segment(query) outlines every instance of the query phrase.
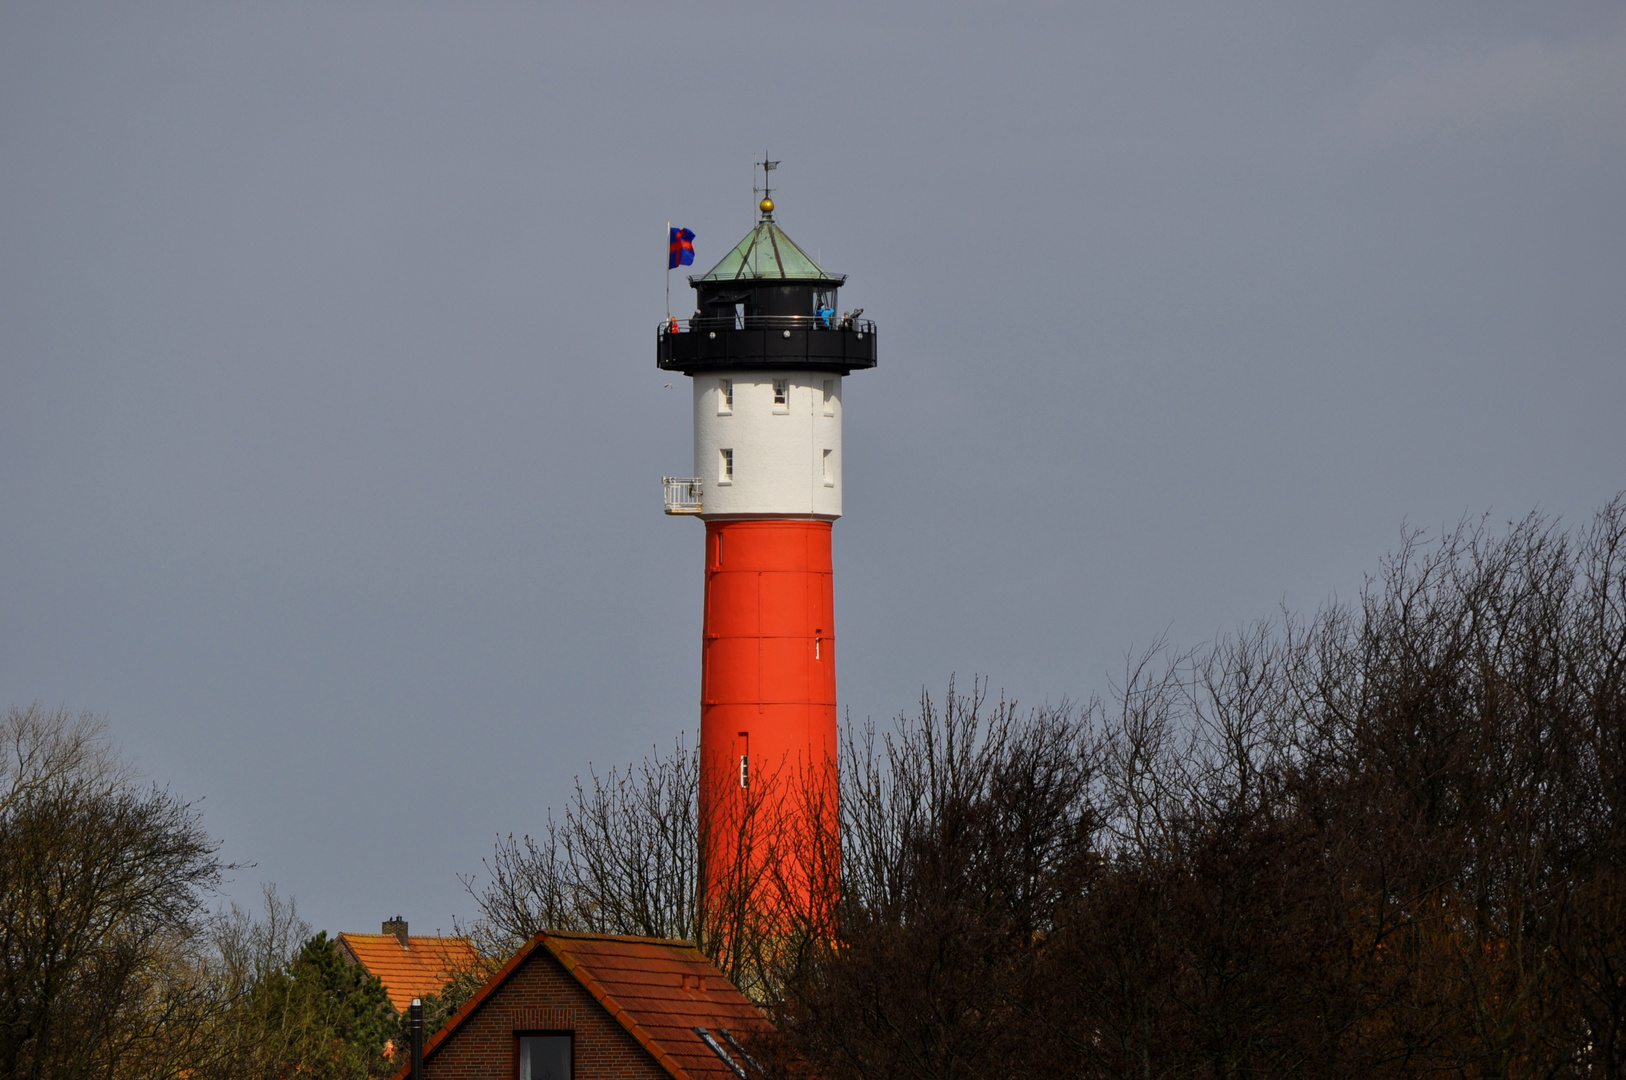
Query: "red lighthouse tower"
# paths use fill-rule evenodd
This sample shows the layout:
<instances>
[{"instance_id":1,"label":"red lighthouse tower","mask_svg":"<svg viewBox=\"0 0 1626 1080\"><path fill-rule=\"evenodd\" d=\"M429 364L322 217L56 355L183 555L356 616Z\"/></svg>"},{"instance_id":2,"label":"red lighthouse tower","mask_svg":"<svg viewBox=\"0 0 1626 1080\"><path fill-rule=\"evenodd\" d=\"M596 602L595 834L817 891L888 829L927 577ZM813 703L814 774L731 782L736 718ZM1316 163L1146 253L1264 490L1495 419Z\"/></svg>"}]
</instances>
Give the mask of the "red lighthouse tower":
<instances>
[{"instance_id":1,"label":"red lighthouse tower","mask_svg":"<svg viewBox=\"0 0 1626 1080\"><path fill-rule=\"evenodd\" d=\"M842 508L842 392L845 375L876 365L875 329L855 312L836 315L844 276L828 273L789 238L774 220L774 202L764 196L753 230L708 273L688 279L698 295L692 319L663 324L658 337L658 367L692 377L694 413L694 475L665 480L667 513L699 516L706 524L701 710L703 890L717 890L719 869L738 863L740 832L732 827L756 787L775 805L756 808L781 831L810 833L834 825L837 722L831 528ZM811 813L825 821L797 821Z\"/></svg>"}]
</instances>

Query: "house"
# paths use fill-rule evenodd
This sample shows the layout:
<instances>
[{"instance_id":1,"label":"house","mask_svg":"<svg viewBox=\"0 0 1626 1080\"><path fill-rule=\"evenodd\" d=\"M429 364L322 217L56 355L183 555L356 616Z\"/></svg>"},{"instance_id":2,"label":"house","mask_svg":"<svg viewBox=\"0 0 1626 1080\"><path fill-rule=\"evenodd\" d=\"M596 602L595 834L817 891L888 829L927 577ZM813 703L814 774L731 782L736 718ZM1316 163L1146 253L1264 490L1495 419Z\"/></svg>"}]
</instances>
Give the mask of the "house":
<instances>
[{"instance_id":1,"label":"house","mask_svg":"<svg viewBox=\"0 0 1626 1080\"><path fill-rule=\"evenodd\" d=\"M765 1080L746 1051L741 1040L769 1027L761 1012L690 943L665 939L549 930L532 937L424 1046L424 1080L713 1080ZM410 1062L395 1074L395 1080L409 1080Z\"/></svg>"},{"instance_id":2,"label":"house","mask_svg":"<svg viewBox=\"0 0 1626 1080\"><path fill-rule=\"evenodd\" d=\"M454 971L471 969L480 959L467 937L409 936L407 922L398 917L383 922L381 934L340 933L335 940L335 948L346 962L360 964L368 974L379 978L397 1012L405 1013L412 999L440 993Z\"/></svg>"}]
</instances>

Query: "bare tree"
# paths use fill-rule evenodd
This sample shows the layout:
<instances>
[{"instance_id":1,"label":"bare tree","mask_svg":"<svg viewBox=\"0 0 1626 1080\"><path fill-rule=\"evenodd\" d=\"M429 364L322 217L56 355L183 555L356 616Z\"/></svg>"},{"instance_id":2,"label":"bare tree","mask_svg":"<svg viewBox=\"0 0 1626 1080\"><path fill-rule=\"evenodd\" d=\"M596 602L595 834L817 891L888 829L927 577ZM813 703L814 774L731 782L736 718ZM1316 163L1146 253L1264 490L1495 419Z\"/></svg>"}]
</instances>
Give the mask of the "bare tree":
<instances>
[{"instance_id":1,"label":"bare tree","mask_svg":"<svg viewBox=\"0 0 1626 1080\"><path fill-rule=\"evenodd\" d=\"M286 966L294 957L298 949L312 934L312 927L299 915L296 898L280 896L275 883L264 883L261 892L261 918L235 902L209 919L208 932L212 947L211 967L224 995L231 997Z\"/></svg>"},{"instance_id":2,"label":"bare tree","mask_svg":"<svg viewBox=\"0 0 1626 1080\"><path fill-rule=\"evenodd\" d=\"M174 1074L189 1064L188 1052L208 1020L208 995L198 973L199 922L204 897L225 870L193 807L162 789L144 787L112 751L99 718L33 706L9 709L0 719L0 971L0 1075L11 1077L112 1076L133 1071L155 1076Z\"/></svg>"},{"instance_id":3,"label":"bare tree","mask_svg":"<svg viewBox=\"0 0 1626 1080\"><path fill-rule=\"evenodd\" d=\"M773 1000L794 950L828 924L832 913L817 899L835 893L835 815L829 787L795 766L761 769L749 788L736 791L728 778L705 776L698 751L679 742L668 755L653 754L637 765L578 781L574 795L556 819L550 811L544 836L502 837L485 865L485 880L463 879L481 914L468 930L486 955L506 956L540 929L562 928L693 940L738 986L761 1001ZM713 821L699 815L701 786L710 783L728 786L714 805L731 805L736 810ZM702 866L701 853L712 849L730 852L724 866ZM728 830L727 843L712 844L711 830Z\"/></svg>"},{"instance_id":4,"label":"bare tree","mask_svg":"<svg viewBox=\"0 0 1626 1080\"><path fill-rule=\"evenodd\" d=\"M613 768L605 778L591 772L585 785L578 777L574 796L557 820L550 809L544 836L502 837L485 866L488 880L478 889L472 876L463 881L479 908L480 918L470 929L485 953L505 955L544 928L572 928L663 937L693 938L698 928L697 799L700 781L699 754L679 742L668 755L654 754L625 772Z\"/></svg>"},{"instance_id":5,"label":"bare tree","mask_svg":"<svg viewBox=\"0 0 1626 1080\"><path fill-rule=\"evenodd\" d=\"M786 1041L762 1048L785 1069L791 1055L809 1058L823 1075L853 1077L1019 1075L1035 1058L1028 1040L1044 1004L1034 972L1044 941L1053 933L1058 906L1092 877L1099 819L1094 804L1099 745L1087 728L1093 711L1064 704L1023 713L1012 702L989 703L980 683L967 695L951 686L940 704L923 694L918 712L880 733L870 724L848 734L842 762L842 903L830 934L802 953L774 1010Z\"/></svg>"}]
</instances>

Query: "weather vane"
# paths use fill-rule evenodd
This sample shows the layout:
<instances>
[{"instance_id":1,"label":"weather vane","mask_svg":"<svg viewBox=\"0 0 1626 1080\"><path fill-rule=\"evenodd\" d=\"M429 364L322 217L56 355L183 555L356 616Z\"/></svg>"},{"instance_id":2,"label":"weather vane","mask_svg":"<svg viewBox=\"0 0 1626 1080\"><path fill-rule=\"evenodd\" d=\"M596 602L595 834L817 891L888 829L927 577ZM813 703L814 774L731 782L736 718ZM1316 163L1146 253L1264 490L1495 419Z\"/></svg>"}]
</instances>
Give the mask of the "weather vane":
<instances>
[{"instance_id":1,"label":"weather vane","mask_svg":"<svg viewBox=\"0 0 1626 1080\"><path fill-rule=\"evenodd\" d=\"M757 208L766 216L771 215L773 204L771 197L771 178L768 174L780 165L780 161L769 160L765 151L760 162L753 160L753 200L760 194L761 198ZM763 172L763 181L760 189L756 187L755 168L759 163Z\"/></svg>"}]
</instances>

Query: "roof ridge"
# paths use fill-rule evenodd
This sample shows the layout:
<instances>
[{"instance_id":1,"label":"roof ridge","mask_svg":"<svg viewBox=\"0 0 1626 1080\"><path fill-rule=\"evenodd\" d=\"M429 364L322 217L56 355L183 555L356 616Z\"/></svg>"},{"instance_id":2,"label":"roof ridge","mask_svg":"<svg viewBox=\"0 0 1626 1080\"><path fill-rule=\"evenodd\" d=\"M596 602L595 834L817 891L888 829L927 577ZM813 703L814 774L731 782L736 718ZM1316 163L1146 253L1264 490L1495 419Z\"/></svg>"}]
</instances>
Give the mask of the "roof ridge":
<instances>
[{"instance_id":1,"label":"roof ridge","mask_svg":"<svg viewBox=\"0 0 1626 1080\"><path fill-rule=\"evenodd\" d=\"M683 947L699 952L697 945L685 939L665 938L641 935L618 934L602 932L567 930L547 930L542 932L549 938L566 938L576 940L595 940L636 942Z\"/></svg>"},{"instance_id":2,"label":"roof ridge","mask_svg":"<svg viewBox=\"0 0 1626 1080\"><path fill-rule=\"evenodd\" d=\"M472 942L467 935L422 935L408 934L408 940ZM400 941L395 934L381 934L357 932L341 932L335 936L350 939L368 939Z\"/></svg>"}]
</instances>

